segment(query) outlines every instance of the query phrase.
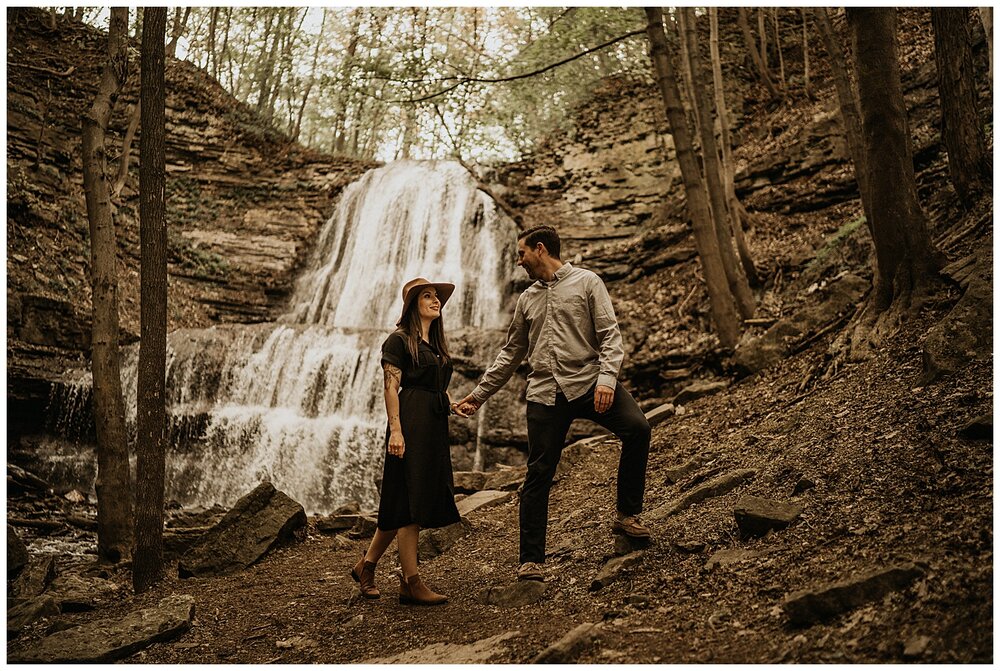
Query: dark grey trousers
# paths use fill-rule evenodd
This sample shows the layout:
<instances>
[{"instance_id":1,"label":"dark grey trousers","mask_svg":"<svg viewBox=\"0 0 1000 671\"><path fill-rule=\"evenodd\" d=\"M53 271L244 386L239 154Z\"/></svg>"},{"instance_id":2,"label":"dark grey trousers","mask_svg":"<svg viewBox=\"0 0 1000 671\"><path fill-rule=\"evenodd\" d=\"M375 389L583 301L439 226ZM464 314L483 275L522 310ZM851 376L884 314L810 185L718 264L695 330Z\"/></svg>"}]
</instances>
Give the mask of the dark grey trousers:
<instances>
[{"instance_id":1,"label":"dark grey trousers","mask_svg":"<svg viewBox=\"0 0 1000 671\"><path fill-rule=\"evenodd\" d=\"M599 414L594 409L594 388L576 400L570 401L561 393L557 394L555 405L551 406L529 401L527 405L528 453L528 469L520 500L520 562L544 562L549 493L570 424L576 419L587 419L602 425L622 440L622 450L618 469L617 492L617 510L627 516L641 513L651 431L643 413L631 395L618 382L612 405L606 412Z\"/></svg>"}]
</instances>

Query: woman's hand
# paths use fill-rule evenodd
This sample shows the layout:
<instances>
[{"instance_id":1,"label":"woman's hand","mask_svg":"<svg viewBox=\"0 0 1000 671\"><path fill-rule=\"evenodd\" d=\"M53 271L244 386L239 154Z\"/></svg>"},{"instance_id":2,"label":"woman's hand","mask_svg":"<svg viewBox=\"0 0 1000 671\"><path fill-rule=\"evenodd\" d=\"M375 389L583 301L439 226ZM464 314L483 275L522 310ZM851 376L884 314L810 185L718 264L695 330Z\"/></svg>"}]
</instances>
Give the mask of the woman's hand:
<instances>
[{"instance_id":1,"label":"woman's hand","mask_svg":"<svg viewBox=\"0 0 1000 671\"><path fill-rule=\"evenodd\" d=\"M388 454L401 458L403 457L405 450L405 443L401 432L391 431L389 437Z\"/></svg>"}]
</instances>

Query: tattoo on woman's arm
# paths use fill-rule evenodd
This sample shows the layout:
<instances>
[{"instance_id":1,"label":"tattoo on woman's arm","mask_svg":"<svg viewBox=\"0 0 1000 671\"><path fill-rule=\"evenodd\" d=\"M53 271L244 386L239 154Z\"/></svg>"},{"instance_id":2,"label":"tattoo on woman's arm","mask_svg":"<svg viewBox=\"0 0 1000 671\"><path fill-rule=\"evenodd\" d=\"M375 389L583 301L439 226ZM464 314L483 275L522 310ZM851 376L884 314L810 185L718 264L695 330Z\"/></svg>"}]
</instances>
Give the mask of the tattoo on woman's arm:
<instances>
[{"instance_id":1,"label":"tattoo on woman's arm","mask_svg":"<svg viewBox=\"0 0 1000 671\"><path fill-rule=\"evenodd\" d=\"M384 369L384 387L386 391L392 389L398 391L400 384L402 371L399 368L390 364L385 364Z\"/></svg>"}]
</instances>

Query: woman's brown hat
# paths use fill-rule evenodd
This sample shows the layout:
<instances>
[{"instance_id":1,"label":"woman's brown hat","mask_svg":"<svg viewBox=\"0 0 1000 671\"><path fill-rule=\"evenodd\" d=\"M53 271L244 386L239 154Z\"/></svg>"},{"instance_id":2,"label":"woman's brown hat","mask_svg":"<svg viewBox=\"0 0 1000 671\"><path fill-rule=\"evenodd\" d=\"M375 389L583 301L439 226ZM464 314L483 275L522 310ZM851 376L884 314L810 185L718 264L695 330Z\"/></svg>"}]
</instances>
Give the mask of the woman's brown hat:
<instances>
[{"instance_id":1,"label":"woman's brown hat","mask_svg":"<svg viewBox=\"0 0 1000 671\"><path fill-rule=\"evenodd\" d=\"M406 283L402 289L402 294L403 304L399 319L396 324L397 327L401 325L403 318L411 304L418 294L420 289L428 286L435 287L442 309L454 291L456 285L449 283L435 283L423 278L415 278Z\"/></svg>"}]
</instances>

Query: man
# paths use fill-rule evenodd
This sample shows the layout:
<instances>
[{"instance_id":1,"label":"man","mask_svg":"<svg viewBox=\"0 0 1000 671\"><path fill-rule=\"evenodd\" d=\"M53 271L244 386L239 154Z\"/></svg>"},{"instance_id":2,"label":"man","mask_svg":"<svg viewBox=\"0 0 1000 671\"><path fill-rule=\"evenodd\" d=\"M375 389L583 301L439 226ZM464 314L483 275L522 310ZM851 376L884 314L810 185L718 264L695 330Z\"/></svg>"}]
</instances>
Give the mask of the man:
<instances>
[{"instance_id":1,"label":"man","mask_svg":"<svg viewBox=\"0 0 1000 671\"><path fill-rule=\"evenodd\" d=\"M649 531L640 522L651 427L632 397L617 380L624 353L618 323L606 288L598 275L560 260L560 239L553 227L541 226L523 232L518 239L518 263L535 282L519 296L505 344L477 387L458 404L461 414L471 415L508 380L526 355L530 366L527 389L528 469L520 501L520 561L518 580L544 580L543 570L549 491L571 421L584 417L606 427L622 440L617 487L617 516L612 525L614 532L637 538L649 538Z\"/></svg>"}]
</instances>

